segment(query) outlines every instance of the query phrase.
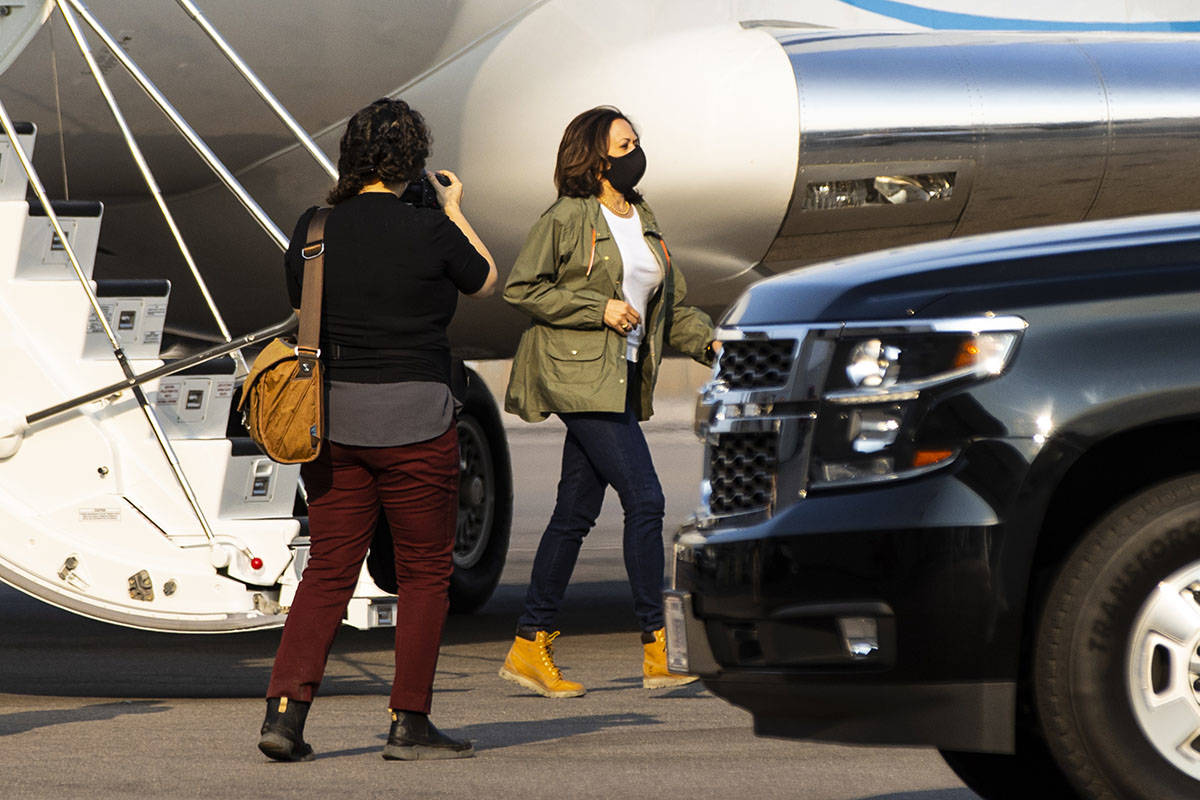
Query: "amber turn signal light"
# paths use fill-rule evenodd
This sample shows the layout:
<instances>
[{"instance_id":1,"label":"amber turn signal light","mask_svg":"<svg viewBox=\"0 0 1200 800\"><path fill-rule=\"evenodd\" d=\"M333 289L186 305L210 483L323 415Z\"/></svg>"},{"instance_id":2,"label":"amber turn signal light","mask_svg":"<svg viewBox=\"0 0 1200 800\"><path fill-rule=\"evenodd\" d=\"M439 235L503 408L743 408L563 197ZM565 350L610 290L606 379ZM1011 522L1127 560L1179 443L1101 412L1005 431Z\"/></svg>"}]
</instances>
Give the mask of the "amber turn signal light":
<instances>
[{"instance_id":1,"label":"amber turn signal light","mask_svg":"<svg viewBox=\"0 0 1200 800\"><path fill-rule=\"evenodd\" d=\"M913 456L913 468L919 468L936 464L951 458L954 454L954 450L917 450Z\"/></svg>"}]
</instances>

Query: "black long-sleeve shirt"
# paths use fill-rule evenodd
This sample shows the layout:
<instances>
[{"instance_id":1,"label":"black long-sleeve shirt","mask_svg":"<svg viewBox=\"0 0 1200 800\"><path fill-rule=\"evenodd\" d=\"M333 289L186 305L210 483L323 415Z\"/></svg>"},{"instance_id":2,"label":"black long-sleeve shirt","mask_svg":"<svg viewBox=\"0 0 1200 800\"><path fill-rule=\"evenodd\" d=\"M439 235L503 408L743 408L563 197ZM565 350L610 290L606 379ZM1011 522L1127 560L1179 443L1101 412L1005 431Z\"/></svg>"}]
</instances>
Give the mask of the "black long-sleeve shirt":
<instances>
[{"instance_id":1,"label":"black long-sleeve shirt","mask_svg":"<svg viewBox=\"0 0 1200 800\"><path fill-rule=\"evenodd\" d=\"M321 337L322 358L329 380L363 383L385 383L409 381L450 381L450 348L446 329L456 309L458 293L474 293L484 286L490 267L457 226L439 210L412 207L390 192L370 192L351 197L335 206L326 222ZM285 257L287 286L292 306L300 307L304 261L301 256L314 206L300 217Z\"/></svg>"}]
</instances>

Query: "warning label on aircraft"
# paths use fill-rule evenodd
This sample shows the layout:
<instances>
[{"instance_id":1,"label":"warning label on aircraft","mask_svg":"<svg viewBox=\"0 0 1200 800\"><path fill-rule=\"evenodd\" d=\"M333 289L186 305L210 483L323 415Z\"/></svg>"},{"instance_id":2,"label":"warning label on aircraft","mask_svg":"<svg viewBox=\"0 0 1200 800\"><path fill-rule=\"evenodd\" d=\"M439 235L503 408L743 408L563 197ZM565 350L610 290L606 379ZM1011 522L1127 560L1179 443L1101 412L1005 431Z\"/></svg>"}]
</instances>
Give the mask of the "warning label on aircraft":
<instances>
[{"instance_id":1,"label":"warning label on aircraft","mask_svg":"<svg viewBox=\"0 0 1200 800\"><path fill-rule=\"evenodd\" d=\"M96 507L90 508L78 508L79 522L119 522L121 519L121 509L117 507L112 508Z\"/></svg>"},{"instance_id":2,"label":"warning label on aircraft","mask_svg":"<svg viewBox=\"0 0 1200 800\"><path fill-rule=\"evenodd\" d=\"M170 381L165 380L160 382L156 398L156 404L163 405L172 405L178 403L181 386L181 381L176 380Z\"/></svg>"},{"instance_id":3,"label":"warning label on aircraft","mask_svg":"<svg viewBox=\"0 0 1200 800\"><path fill-rule=\"evenodd\" d=\"M89 316L87 331L88 334L102 333L104 329L98 317L93 310ZM112 302L100 302L100 307L105 317L111 324L113 320L113 316L116 305Z\"/></svg>"}]
</instances>

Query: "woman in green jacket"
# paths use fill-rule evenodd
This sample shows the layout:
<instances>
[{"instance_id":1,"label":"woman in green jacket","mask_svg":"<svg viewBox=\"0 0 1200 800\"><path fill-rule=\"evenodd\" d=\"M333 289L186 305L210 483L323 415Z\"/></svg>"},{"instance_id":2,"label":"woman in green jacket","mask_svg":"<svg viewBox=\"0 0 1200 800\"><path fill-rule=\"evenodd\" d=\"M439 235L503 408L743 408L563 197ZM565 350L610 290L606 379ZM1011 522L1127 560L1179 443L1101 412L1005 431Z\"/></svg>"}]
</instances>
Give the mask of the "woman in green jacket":
<instances>
[{"instance_id":1,"label":"woman in green jacket","mask_svg":"<svg viewBox=\"0 0 1200 800\"><path fill-rule=\"evenodd\" d=\"M651 417L653 391L665 344L704 363L712 363L714 345L712 320L700 310L684 305L685 282L672 260L653 213L635 188L645 169L645 157L631 122L615 107L598 107L578 115L566 128L558 152L555 177L559 198L531 230L508 280L503 297L533 319L517 347L504 408L534 423L556 413L567 427L555 509L538 548L517 635L499 675L550 698L584 695L583 685L564 679L553 661L554 622L584 538L597 519L607 485L616 488L625 513L623 551L643 641L643 686L650 688L678 685L695 679L667 671L661 593L664 564L662 534L664 498L639 421Z\"/></svg>"}]
</instances>

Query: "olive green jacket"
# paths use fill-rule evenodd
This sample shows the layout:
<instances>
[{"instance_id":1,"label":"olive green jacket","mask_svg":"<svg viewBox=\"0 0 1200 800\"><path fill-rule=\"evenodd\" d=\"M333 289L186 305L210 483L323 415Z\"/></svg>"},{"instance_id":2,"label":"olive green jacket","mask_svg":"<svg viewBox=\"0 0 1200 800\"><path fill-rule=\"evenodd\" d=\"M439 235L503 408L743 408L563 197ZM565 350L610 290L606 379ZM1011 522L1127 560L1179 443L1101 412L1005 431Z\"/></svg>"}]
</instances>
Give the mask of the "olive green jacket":
<instances>
[{"instance_id":1,"label":"olive green jacket","mask_svg":"<svg viewBox=\"0 0 1200 800\"><path fill-rule=\"evenodd\" d=\"M531 326L523 333L513 361L504 407L527 421L537 422L556 412L622 412L625 408L627 367L625 338L602 322L608 299L624 299L622 288L623 264L597 198L561 198L543 214L530 232L504 288L504 299L533 318ZM682 275L672 264L653 213L644 202L637 205L647 243L663 269L665 280L647 302L646 329L638 364L642 377L638 418L646 421L653 413L652 396L665 343L705 364L712 362L707 348L713 337L712 320L701 310L683 304L687 288Z\"/></svg>"}]
</instances>

